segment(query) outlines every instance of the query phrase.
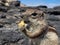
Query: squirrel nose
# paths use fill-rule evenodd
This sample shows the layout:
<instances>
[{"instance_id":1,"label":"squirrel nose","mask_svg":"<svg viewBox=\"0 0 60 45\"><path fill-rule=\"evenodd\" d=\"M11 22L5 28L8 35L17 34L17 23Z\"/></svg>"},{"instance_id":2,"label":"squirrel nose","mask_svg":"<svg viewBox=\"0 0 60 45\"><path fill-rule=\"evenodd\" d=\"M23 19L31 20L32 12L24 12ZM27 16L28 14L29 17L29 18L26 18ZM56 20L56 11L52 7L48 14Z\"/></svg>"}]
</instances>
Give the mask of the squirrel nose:
<instances>
[{"instance_id":1,"label":"squirrel nose","mask_svg":"<svg viewBox=\"0 0 60 45\"><path fill-rule=\"evenodd\" d=\"M27 24L31 22L28 20L28 19L24 19L24 23L26 23Z\"/></svg>"},{"instance_id":2,"label":"squirrel nose","mask_svg":"<svg viewBox=\"0 0 60 45\"><path fill-rule=\"evenodd\" d=\"M23 15L19 16L22 18L25 16Z\"/></svg>"}]
</instances>

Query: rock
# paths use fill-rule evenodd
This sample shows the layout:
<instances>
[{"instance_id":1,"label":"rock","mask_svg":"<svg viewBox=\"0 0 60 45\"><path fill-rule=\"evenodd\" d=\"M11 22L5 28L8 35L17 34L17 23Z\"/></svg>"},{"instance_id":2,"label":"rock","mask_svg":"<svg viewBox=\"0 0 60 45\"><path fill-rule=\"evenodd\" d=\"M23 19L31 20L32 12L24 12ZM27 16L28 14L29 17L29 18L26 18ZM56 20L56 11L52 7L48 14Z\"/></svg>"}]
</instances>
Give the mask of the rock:
<instances>
[{"instance_id":1,"label":"rock","mask_svg":"<svg viewBox=\"0 0 60 45\"><path fill-rule=\"evenodd\" d=\"M54 9L59 9L60 11L60 6L55 6Z\"/></svg>"},{"instance_id":2,"label":"rock","mask_svg":"<svg viewBox=\"0 0 60 45\"><path fill-rule=\"evenodd\" d=\"M37 8L49 8L47 6L39 5L41 6L37 6Z\"/></svg>"},{"instance_id":3,"label":"rock","mask_svg":"<svg viewBox=\"0 0 60 45\"><path fill-rule=\"evenodd\" d=\"M20 20L20 15L22 15L20 14L20 7L19 6L20 6L20 2L19 1L16 1L14 0L15 1L10 3L10 6L0 5L0 45L17 45L18 44L20 45L21 44L21 45L29 45L27 44L28 41L26 42L27 39L25 36L19 29L16 23L18 21ZM11 0L12 1L12 0Z\"/></svg>"},{"instance_id":4,"label":"rock","mask_svg":"<svg viewBox=\"0 0 60 45\"><path fill-rule=\"evenodd\" d=\"M20 1L14 1L10 3L10 7L14 8L15 7L20 7Z\"/></svg>"},{"instance_id":5,"label":"rock","mask_svg":"<svg viewBox=\"0 0 60 45\"><path fill-rule=\"evenodd\" d=\"M12 2L11 2L10 6L16 6L14 7L20 6L20 1L14 1Z\"/></svg>"},{"instance_id":6,"label":"rock","mask_svg":"<svg viewBox=\"0 0 60 45\"><path fill-rule=\"evenodd\" d=\"M5 19L6 17L6 15L0 15L0 19L1 18Z\"/></svg>"},{"instance_id":7,"label":"rock","mask_svg":"<svg viewBox=\"0 0 60 45\"><path fill-rule=\"evenodd\" d=\"M56 17L58 16L52 15L47 14L47 20L52 21L60 21L60 18Z\"/></svg>"},{"instance_id":8,"label":"rock","mask_svg":"<svg viewBox=\"0 0 60 45\"><path fill-rule=\"evenodd\" d=\"M60 19L56 17L51 17L47 20L54 21L60 21Z\"/></svg>"},{"instance_id":9,"label":"rock","mask_svg":"<svg viewBox=\"0 0 60 45\"><path fill-rule=\"evenodd\" d=\"M60 11L54 11L52 12L49 13L55 15L60 15Z\"/></svg>"},{"instance_id":10,"label":"rock","mask_svg":"<svg viewBox=\"0 0 60 45\"><path fill-rule=\"evenodd\" d=\"M20 12L25 12L27 10L23 9L20 9Z\"/></svg>"},{"instance_id":11,"label":"rock","mask_svg":"<svg viewBox=\"0 0 60 45\"><path fill-rule=\"evenodd\" d=\"M3 6L0 6L0 11L5 12L9 11L8 10L8 8Z\"/></svg>"},{"instance_id":12,"label":"rock","mask_svg":"<svg viewBox=\"0 0 60 45\"><path fill-rule=\"evenodd\" d=\"M0 44L2 45L6 43L13 43L18 42L18 41L23 39L25 37L21 35L21 33L13 31L8 31L7 33L6 29L4 32L4 30L0 30Z\"/></svg>"},{"instance_id":13,"label":"rock","mask_svg":"<svg viewBox=\"0 0 60 45\"><path fill-rule=\"evenodd\" d=\"M0 24L0 28L4 27L2 26L4 25Z\"/></svg>"},{"instance_id":14,"label":"rock","mask_svg":"<svg viewBox=\"0 0 60 45\"><path fill-rule=\"evenodd\" d=\"M50 8L46 9L44 9L45 11L46 12L51 15L60 15L60 9Z\"/></svg>"}]
</instances>

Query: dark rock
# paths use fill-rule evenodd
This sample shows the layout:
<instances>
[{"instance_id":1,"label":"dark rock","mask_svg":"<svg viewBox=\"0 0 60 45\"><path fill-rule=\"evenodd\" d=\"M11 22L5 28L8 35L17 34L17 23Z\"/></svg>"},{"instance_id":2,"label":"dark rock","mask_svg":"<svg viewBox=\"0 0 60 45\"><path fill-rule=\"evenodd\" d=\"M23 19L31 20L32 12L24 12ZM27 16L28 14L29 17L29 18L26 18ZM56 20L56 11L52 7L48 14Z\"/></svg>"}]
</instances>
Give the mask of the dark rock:
<instances>
[{"instance_id":1,"label":"dark rock","mask_svg":"<svg viewBox=\"0 0 60 45\"><path fill-rule=\"evenodd\" d=\"M15 6L20 6L20 1L16 1Z\"/></svg>"},{"instance_id":2,"label":"dark rock","mask_svg":"<svg viewBox=\"0 0 60 45\"><path fill-rule=\"evenodd\" d=\"M0 11L5 12L9 11L8 10L8 8L4 6L0 6Z\"/></svg>"},{"instance_id":3,"label":"dark rock","mask_svg":"<svg viewBox=\"0 0 60 45\"><path fill-rule=\"evenodd\" d=\"M54 21L60 21L60 19L58 18L50 18L47 20Z\"/></svg>"},{"instance_id":4,"label":"dark rock","mask_svg":"<svg viewBox=\"0 0 60 45\"><path fill-rule=\"evenodd\" d=\"M60 15L60 9L50 8L46 9L44 9L45 11L46 12L51 15Z\"/></svg>"},{"instance_id":5,"label":"dark rock","mask_svg":"<svg viewBox=\"0 0 60 45\"><path fill-rule=\"evenodd\" d=\"M16 2L12 2L11 1L10 6L6 6L3 4L0 5L0 45L28 45L28 41L29 39L21 32L16 23L18 21L20 21L20 14L21 16L20 11L20 2L18 1L14 1ZM3 1L5 4L4 0Z\"/></svg>"},{"instance_id":6,"label":"dark rock","mask_svg":"<svg viewBox=\"0 0 60 45\"><path fill-rule=\"evenodd\" d=\"M4 25L0 24L0 28L4 27L2 26Z\"/></svg>"},{"instance_id":7,"label":"dark rock","mask_svg":"<svg viewBox=\"0 0 60 45\"><path fill-rule=\"evenodd\" d=\"M51 12L48 13L55 15L60 15L60 11L55 11Z\"/></svg>"},{"instance_id":8,"label":"dark rock","mask_svg":"<svg viewBox=\"0 0 60 45\"><path fill-rule=\"evenodd\" d=\"M20 12L25 12L27 10L23 9L20 9Z\"/></svg>"},{"instance_id":9,"label":"dark rock","mask_svg":"<svg viewBox=\"0 0 60 45\"><path fill-rule=\"evenodd\" d=\"M0 18L6 18L6 15L1 15Z\"/></svg>"},{"instance_id":10,"label":"dark rock","mask_svg":"<svg viewBox=\"0 0 60 45\"><path fill-rule=\"evenodd\" d=\"M54 9L59 9L60 11L60 6L55 6Z\"/></svg>"},{"instance_id":11,"label":"dark rock","mask_svg":"<svg viewBox=\"0 0 60 45\"><path fill-rule=\"evenodd\" d=\"M25 37L21 35L21 33L13 31L8 31L8 32L5 30L6 31L0 30L0 44L11 43L13 43L18 42L18 41L23 39Z\"/></svg>"},{"instance_id":12,"label":"dark rock","mask_svg":"<svg viewBox=\"0 0 60 45\"><path fill-rule=\"evenodd\" d=\"M16 7L20 6L20 1L14 1L10 3L11 8L12 7Z\"/></svg>"},{"instance_id":13,"label":"dark rock","mask_svg":"<svg viewBox=\"0 0 60 45\"><path fill-rule=\"evenodd\" d=\"M2 24L11 24L16 22L16 19L10 18L12 19L4 19L1 21L0 22Z\"/></svg>"},{"instance_id":14,"label":"dark rock","mask_svg":"<svg viewBox=\"0 0 60 45\"><path fill-rule=\"evenodd\" d=\"M59 18L54 15L47 15L47 20L52 21L60 21L60 18Z\"/></svg>"},{"instance_id":15,"label":"dark rock","mask_svg":"<svg viewBox=\"0 0 60 45\"><path fill-rule=\"evenodd\" d=\"M46 6L40 5L42 6L37 6L37 8L49 8Z\"/></svg>"}]
</instances>

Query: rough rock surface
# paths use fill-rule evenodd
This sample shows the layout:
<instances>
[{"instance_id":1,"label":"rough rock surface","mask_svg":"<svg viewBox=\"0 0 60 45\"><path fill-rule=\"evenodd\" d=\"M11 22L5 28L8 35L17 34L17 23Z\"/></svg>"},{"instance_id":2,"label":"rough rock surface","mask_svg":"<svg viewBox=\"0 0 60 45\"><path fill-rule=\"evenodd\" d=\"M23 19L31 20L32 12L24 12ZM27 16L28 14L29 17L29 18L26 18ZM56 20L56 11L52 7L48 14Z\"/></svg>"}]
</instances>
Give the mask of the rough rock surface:
<instances>
[{"instance_id":1,"label":"rough rock surface","mask_svg":"<svg viewBox=\"0 0 60 45\"><path fill-rule=\"evenodd\" d=\"M24 34L19 30L17 24L16 24L20 19L20 6L17 7L13 6L17 4L18 3L14 4L8 7L1 5L0 6L0 45L28 45L26 42L27 38L25 38Z\"/></svg>"}]
</instances>

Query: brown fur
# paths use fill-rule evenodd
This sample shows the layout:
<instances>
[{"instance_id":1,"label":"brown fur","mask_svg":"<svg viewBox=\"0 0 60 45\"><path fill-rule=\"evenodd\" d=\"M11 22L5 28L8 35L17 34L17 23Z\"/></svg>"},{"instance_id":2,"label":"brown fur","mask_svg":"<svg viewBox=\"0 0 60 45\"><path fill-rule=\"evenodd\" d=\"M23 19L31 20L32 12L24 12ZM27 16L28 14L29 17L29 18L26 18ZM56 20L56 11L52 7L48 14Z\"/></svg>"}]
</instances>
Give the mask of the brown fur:
<instances>
[{"instance_id":1,"label":"brown fur","mask_svg":"<svg viewBox=\"0 0 60 45\"><path fill-rule=\"evenodd\" d=\"M25 18L27 18L29 22L26 23L29 26L29 28L27 28L25 27L25 29L23 31L25 35L30 39L33 45L58 45L58 36L56 32L56 29L52 27L48 26L47 22L46 21L44 17L44 13L40 13L40 11L36 9L32 9L27 11L27 13L25 13L26 14L28 13L29 15L27 15L27 16L25 15L25 18L24 19L25 20ZM36 15L34 15L32 13L37 13ZM30 22L31 24L29 25ZM28 12L29 11L29 13ZM37 12L38 12L38 13Z\"/></svg>"},{"instance_id":2,"label":"brown fur","mask_svg":"<svg viewBox=\"0 0 60 45\"><path fill-rule=\"evenodd\" d=\"M49 25L49 30L47 31L52 32L53 32L57 34L58 36L58 34L55 28L54 27L50 27Z\"/></svg>"}]
</instances>

